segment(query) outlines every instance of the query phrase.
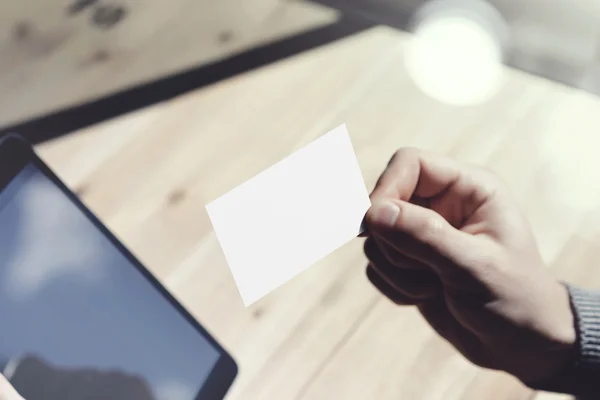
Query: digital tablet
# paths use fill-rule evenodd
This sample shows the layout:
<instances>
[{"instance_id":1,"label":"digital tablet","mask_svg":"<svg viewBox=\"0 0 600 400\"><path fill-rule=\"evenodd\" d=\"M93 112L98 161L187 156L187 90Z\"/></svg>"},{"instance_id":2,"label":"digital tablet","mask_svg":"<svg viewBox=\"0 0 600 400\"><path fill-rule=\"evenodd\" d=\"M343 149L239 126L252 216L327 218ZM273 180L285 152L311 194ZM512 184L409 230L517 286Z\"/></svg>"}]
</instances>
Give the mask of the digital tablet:
<instances>
[{"instance_id":1,"label":"digital tablet","mask_svg":"<svg viewBox=\"0 0 600 400\"><path fill-rule=\"evenodd\" d=\"M0 370L26 400L216 400L224 398L237 373L237 366L231 356L194 319L77 198L36 155L32 147L18 136L11 135L0 138Z\"/></svg>"}]
</instances>

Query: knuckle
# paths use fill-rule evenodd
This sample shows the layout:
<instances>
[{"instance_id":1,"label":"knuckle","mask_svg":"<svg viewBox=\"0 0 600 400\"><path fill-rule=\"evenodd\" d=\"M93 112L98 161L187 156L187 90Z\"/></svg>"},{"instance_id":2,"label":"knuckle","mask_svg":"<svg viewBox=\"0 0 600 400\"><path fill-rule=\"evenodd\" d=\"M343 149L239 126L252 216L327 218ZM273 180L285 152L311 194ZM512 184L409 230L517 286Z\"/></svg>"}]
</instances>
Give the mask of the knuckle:
<instances>
[{"instance_id":1,"label":"knuckle","mask_svg":"<svg viewBox=\"0 0 600 400\"><path fill-rule=\"evenodd\" d=\"M496 249L490 249L490 251L480 255L478 262L480 266L480 270L485 274L502 274L506 273L506 266L510 264L507 259L506 254L500 249L494 248Z\"/></svg>"},{"instance_id":2,"label":"knuckle","mask_svg":"<svg viewBox=\"0 0 600 400\"><path fill-rule=\"evenodd\" d=\"M480 196L486 196L488 197L499 190L506 191L506 187L504 182L496 172L488 167L478 166L473 166L472 169L471 179L474 186L478 188L478 192Z\"/></svg>"},{"instance_id":3,"label":"knuckle","mask_svg":"<svg viewBox=\"0 0 600 400\"><path fill-rule=\"evenodd\" d=\"M416 158L419 156L420 152L421 151L416 148L412 147L402 147L404 148L399 148L392 156L388 164L388 166L395 162L397 159Z\"/></svg>"},{"instance_id":4,"label":"knuckle","mask_svg":"<svg viewBox=\"0 0 600 400\"><path fill-rule=\"evenodd\" d=\"M419 228L420 234L420 240L427 244L431 244L435 241L439 240L440 236L444 233L446 227L445 222L442 217L435 215L423 219Z\"/></svg>"},{"instance_id":5,"label":"knuckle","mask_svg":"<svg viewBox=\"0 0 600 400\"><path fill-rule=\"evenodd\" d=\"M421 152L418 148L414 147L404 147L400 148L396 151L395 156L399 158L413 158L418 157Z\"/></svg>"},{"instance_id":6,"label":"knuckle","mask_svg":"<svg viewBox=\"0 0 600 400\"><path fill-rule=\"evenodd\" d=\"M468 268L477 279L481 281L495 280L499 276L503 275L507 272L505 266L509 264L505 261L505 256L502 250L498 249L493 246L487 246L471 254L470 259L467 263L468 264Z\"/></svg>"}]
</instances>

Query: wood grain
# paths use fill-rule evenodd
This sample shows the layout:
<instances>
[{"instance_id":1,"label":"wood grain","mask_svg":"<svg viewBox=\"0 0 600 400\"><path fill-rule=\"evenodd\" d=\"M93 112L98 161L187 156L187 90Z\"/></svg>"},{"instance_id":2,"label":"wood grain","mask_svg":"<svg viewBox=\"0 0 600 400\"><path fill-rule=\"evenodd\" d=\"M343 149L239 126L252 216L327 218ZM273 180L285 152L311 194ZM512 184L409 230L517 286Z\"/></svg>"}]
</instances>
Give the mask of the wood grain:
<instances>
[{"instance_id":1,"label":"wood grain","mask_svg":"<svg viewBox=\"0 0 600 400\"><path fill-rule=\"evenodd\" d=\"M73 6L83 0L5 0L0 3L0 111L0 126L5 126L44 114L89 101L190 68L200 66L258 46L334 22L338 16L335 11L312 4L279 0L258 0L251 3L241 0L178 0L147 2L131 0L100 0L76 13L69 12ZM125 14L115 25L97 24L94 17L102 7L121 7Z\"/></svg>"},{"instance_id":2,"label":"wood grain","mask_svg":"<svg viewBox=\"0 0 600 400\"><path fill-rule=\"evenodd\" d=\"M204 205L342 122L347 123L367 186L371 187L397 147L414 146L451 155L460 160L489 166L505 179L531 222L546 261L560 276L591 285L600 284L600 270L593 265L600 254L598 242L599 192L594 183L600 170L594 151L600 125L600 101L593 96L507 69L507 82L498 96L483 105L456 109L427 98L409 79L402 64L406 35L386 28L376 28L359 35L295 57L38 147L40 154L72 188L79 190L84 200L217 338L237 357L241 371L229 399L401 399L422 400L529 399L536 395L508 375L476 369L436 336L414 310L394 307L366 282L361 240L354 240L250 308L244 309L204 209Z\"/></svg>"}]
</instances>

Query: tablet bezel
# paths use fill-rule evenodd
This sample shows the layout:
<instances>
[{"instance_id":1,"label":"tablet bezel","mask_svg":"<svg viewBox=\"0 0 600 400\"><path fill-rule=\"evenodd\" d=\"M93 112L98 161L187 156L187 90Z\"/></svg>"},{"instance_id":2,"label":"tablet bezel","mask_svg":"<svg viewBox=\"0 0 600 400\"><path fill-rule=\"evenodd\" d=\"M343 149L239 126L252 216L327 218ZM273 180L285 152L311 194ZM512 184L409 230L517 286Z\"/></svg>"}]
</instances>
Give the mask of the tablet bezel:
<instances>
[{"instance_id":1,"label":"tablet bezel","mask_svg":"<svg viewBox=\"0 0 600 400\"><path fill-rule=\"evenodd\" d=\"M238 368L234 359L171 294L158 280L116 237L53 172L41 159L30 144L17 134L8 134L0 138L0 192L4 190L10 181L28 164L33 164L63 192L79 210L81 210L100 232L106 236L110 241L148 281L196 330L202 336L219 352L220 356L212 371L206 379L198 394L194 400L214 400L223 399L231 387L238 373Z\"/></svg>"}]
</instances>

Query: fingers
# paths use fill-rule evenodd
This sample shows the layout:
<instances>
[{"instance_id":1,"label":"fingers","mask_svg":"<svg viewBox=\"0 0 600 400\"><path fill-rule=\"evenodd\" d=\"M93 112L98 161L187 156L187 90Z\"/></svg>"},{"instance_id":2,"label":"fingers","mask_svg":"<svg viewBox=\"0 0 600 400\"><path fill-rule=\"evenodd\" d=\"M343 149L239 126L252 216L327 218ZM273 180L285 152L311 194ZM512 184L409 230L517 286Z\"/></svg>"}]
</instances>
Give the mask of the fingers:
<instances>
[{"instance_id":1,"label":"fingers","mask_svg":"<svg viewBox=\"0 0 600 400\"><path fill-rule=\"evenodd\" d=\"M371 195L371 202L374 204L387 199L392 199L415 203L417 199L429 204L428 208L432 208L456 226L466 220L484 204L502 186L500 181L491 173L479 167L473 167L459 163L451 158L410 148L404 148L396 152L378 181Z\"/></svg>"},{"instance_id":2,"label":"fingers","mask_svg":"<svg viewBox=\"0 0 600 400\"><path fill-rule=\"evenodd\" d=\"M419 304L433 298L441 295L442 291L442 285L433 273L426 271L407 270L387 265L379 265L371 264L371 266L386 282L393 290L411 300L411 304Z\"/></svg>"},{"instance_id":3,"label":"fingers","mask_svg":"<svg viewBox=\"0 0 600 400\"><path fill-rule=\"evenodd\" d=\"M367 277L372 284L386 297L393 302L398 305L413 305L415 304L412 299L395 290L372 266L368 265L366 271Z\"/></svg>"},{"instance_id":4,"label":"fingers","mask_svg":"<svg viewBox=\"0 0 600 400\"><path fill-rule=\"evenodd\" d=\"M434 211L407 202L388 200L373 205L367 213L366 220L372 234L382 239L396 249L405 254L422 262L435 269L439 273L444 273L446 268L450 268L455 264L461 264L465 256L476 244L473 237L468 234L454 228L442 217ZM405 243L407 236L413 240ZM414 244L408 247L407 244Z\"/></svg>"},{"instance_id":5,"label":"fingers","mask_svg":"<svg viewBox=\"0 0 600 400\"><path fill-rule=\"evenodd\" d=\"M395 232L393 235L385 235L375 229L375 233L371 237L375 239L379 245L379 251L385 255L390 262L395 265L401 265L405 268L416 269L435 269L437 265L448 261L445 257L435 251L430 247L411 236L407 233L400 231Z\"/></svg>"},{"instance_id":6,"label":"fingers","mask_svg":"<svg viewBox=\"0 0 600 400\"><path fill-rule=\"evenodd\" d=\"M383 254L378 245L373 238L369 238L365 243L365 253L370 262L368 274L375 275L375 281L372 275L370 279L379 290L393 301L399 304L418 304L433 297L439 296L442 291L441 283L434 273L429 270L424 266L420 265L415 261L401 255L394 255L395 263L390 262L388 258ZM404 268L412 264L412 269Z\"/></svg>"},{"instance_id":7,"label":"fingers","mask_svg":"<svg viewBox=\"0 0 600 400\"><path fill-rule=\"evenodd\" d=\"M447 189L461 178L461 165L452 159L410 148L405 148L397 151L389 162L387 167L379 179L371 195L371 199L374 203L386 198L390 198L408 201L414 196L428 198L438 195Z\"/></svg>"},{"instance_id":8,"label":"fingers","mask_svg":"<svg viewBox=\"0 0 600 400\"><path fill-rule=\"evenodd\" d=\"M418 259L411 258L402 253L376 236L371 236L365 241L364 248L364 253L368 260L377 265L388 263L400 268L416 270L430 270L430 267L429 267Z\"/></svg>"},{"instance_id":9,"label":"fingers","mask_svg":"<svg viewBox=\"0 0 600 400\"><path fill-rule=\"evenodd\" d=\"M430 208L431 202L429 199L422 198L415 196L414 196L410 199L410 203L423 207ZM360 237L367 237L371 234L370 233L368 229L368 225L366 219L366 214L361 223L360 230L361 233L357 236Z\"/></svg>"}]
</instances>

